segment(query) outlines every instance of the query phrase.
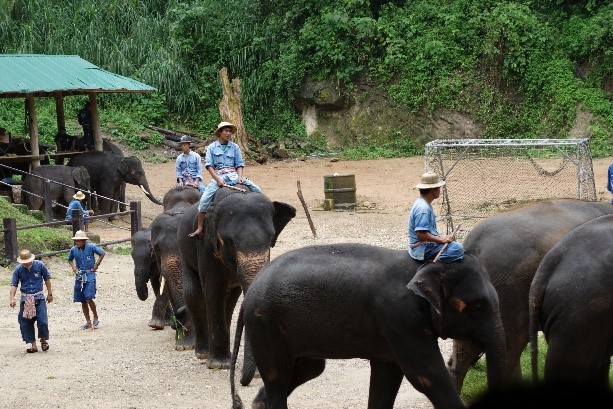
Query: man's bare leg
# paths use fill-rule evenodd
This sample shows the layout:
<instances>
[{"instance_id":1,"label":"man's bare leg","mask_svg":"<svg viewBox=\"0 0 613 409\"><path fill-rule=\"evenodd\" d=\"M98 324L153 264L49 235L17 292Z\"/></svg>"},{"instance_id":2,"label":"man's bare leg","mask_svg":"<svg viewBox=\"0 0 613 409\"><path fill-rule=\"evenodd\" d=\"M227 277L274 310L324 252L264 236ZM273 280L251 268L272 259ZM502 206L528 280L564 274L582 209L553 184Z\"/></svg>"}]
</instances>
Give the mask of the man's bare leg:
<instances>
[{"instance_id":1,"label":"man's bare leg","mask_svg":"<svg viewBox=\"0 0 613 409\"><path fill-rule=\"evenodd\" d=\"M203 234L203 228L206 218L206 212L198 212L197 217L197 229L193 232L188 235L189 237L196 238L202 238Z\"/></svg>"}]
</instances>

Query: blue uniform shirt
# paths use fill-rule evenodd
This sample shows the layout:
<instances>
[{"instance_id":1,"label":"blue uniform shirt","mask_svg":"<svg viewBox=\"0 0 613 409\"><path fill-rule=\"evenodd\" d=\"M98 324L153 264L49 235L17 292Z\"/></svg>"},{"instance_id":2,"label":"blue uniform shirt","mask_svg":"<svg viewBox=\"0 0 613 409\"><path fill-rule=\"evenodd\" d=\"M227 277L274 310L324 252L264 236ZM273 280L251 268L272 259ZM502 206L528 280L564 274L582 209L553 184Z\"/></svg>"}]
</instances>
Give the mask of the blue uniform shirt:
<instances>
[{"instance_id":1,"label":"blue uniform shirt","mask_svg":"<svg viewBox=\"0 0 613 409\"><path fill-rule=\"evenodd\" d=\"M191 177L192 181L196 181L194 180L199 177L201 182L203 180L202 171L202 164L200 155L195 152L191 151L187 154L181 153L176 159L175 169L176 171L176 177L181 179L185 179L186 172Z\"/></svg>"},{"instance_id":2,"label":"blue uniform shirt","mask_svg":"<svg viewBox=\"0 0 613 409\"><path fill-rule=\"evenodd\" d=\"M215 141L207 147L205 158L205 168L212 166L216 171L225 168L237 168L245 166L239 146L235 142L228 141L225 151L220 141Z\"/></svg>"},{"instance_id":3,"label":"blue uniform shirt","mask_svg":"<svg viewBox=\"0 0 613 409\"><path fill-rule=\"evenodd\" d=\"M67 210L66 219L67 221L71 221L73 217L72 215L72 211L75 210L81 210L82 213L84 218L88 218L89 217L89 213L83 207L80 201L76 199L72 199L69 204Z\"/></svg>"},{"instance_id":4,"label":"blue uniform shirt","mask_svg":"<svg viewBox=\"0 0 613 409\"><path fill-rule=\"evenodd\" d=\"M426 246L422 244L416 246L420 241L416 234L416 231L426 231L433 235L438 236L440 235L437 229L435 216L433 208L427 201L420 197L417 198L412 207L409 216L408 224L409 254L415 259L420 260L424 260Z\"/></svg>"},{"instance_id":5,"label":"blue uniform shirt","mask_svg":"<svg viewBox=\"0 0 613 409\"><path fill-rule=\"evenodd\" d=\"M44 263L35 259L29 269L22 265L21 264L16 267L13 273L11 281L11 286L17 287L20 282L20 292L28 294L32 294L40 292L43 290L43 284L44 280L52 278L51 277L50 273ZM46 299L43 293L36 295L34 299ZM23 295L21 301L24 301L25 297Z\"/></svg>"},{"instance_id":6,"label":"blue uniform shirt","mask_svg":"<svg viewBox=\"0 0 613 409\"><path fill-rule=\"evenodd\" d=\"M92 243L86 242L84 248L80 249L75 245L71 248L68 254L67 258L68 262L74 260L78 270L82 270L89 271L93 270L94 265L96 261L94 254L101 256L105 254L104 250L100 247Z\"/></svg>"}]
</instances>

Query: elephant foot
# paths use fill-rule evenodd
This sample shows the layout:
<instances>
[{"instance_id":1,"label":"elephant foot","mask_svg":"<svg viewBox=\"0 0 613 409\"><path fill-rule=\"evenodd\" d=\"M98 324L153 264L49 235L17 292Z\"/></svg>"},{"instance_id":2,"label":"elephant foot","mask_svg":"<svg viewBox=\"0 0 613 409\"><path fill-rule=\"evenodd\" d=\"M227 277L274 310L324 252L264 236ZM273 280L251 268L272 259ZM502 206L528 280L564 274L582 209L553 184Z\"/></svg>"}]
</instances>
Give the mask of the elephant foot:
<instances>
[{"instance_id":1,"label":"elephant foot","mask_svg":"<svg viewBox=\"0 0 613 409\"><path fill-rule=\"evenodd\" d=\"M217 358L213 357L209 357L208 361L207 362L207 368L212 369L230 369L230 366L231 360L229 357L222 359Z\"/></svg>"},{"instance_id":2,"label":"elephant foot","mask_svg":"<svg viewBox=\"0 0 613 409\"><path fill-rule=\"evenodd\" d=\"M158 319L151 319L148 324L148 326L156 330L163 330L165 327L164 322Z\"/></svg>"},{"instance_id":3,"label":"elephant foot","mask_svg":"<svg viewBox=\"0 0 613 409\"><path fill-rule=\"evenodd\" d=\"M209 356L208 351L200 351L196 350L195 353L196 358L202 360L206 360L208 357Z\"/></svg>"},{"instance_id":4,"label":"elephant foot","mask_svg":"<svg viewBox=\"0 0 613 409\"><path fill-rule=\"evenodd\" d=\"M178 351L183 351L192 350L194 349L193 345L176 344L175 346L175 350Z\"/></svg>"}]
</instances>

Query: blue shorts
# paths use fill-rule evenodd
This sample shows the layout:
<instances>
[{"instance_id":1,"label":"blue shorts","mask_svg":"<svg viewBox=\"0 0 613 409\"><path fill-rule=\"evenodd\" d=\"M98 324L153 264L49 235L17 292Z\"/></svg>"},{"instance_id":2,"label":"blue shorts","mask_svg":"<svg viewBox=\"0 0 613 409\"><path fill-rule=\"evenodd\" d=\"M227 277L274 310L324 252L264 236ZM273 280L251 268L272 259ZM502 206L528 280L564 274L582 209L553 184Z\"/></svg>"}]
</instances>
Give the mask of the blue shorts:
<instances>
[{"instance_id":1,"label":"blue shorts","mask_svg":"<svg viewBox=\"0 0 613 409\"><path fill-rule=\"evenodd\" d=\"M96 293L96 280L94 279L83 283L80 279L75 280L73 298L73 302L78 302L82 303L95 299Z\"/></svg>"}]
</instances>

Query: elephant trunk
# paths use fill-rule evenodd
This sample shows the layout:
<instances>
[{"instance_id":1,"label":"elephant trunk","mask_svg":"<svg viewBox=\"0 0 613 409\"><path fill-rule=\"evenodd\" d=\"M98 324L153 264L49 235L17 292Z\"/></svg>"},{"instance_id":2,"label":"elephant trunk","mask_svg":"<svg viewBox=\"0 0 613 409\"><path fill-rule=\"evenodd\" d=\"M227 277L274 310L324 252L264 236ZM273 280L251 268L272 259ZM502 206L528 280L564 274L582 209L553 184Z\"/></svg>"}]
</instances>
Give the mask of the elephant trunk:
<instances>
[{"instance_id":1,"label":"elephant trunk","mask_svg":"<svg viewBox=\"0 0 613 409\"><path fill-rule=\"evenodd\" d=\"M244 295L260 271L270 260L270 250L266 249L265 251L255 252L236 252L238 278L242 289Z\"/></svg>"},{"instance_id":2,"label":"elephant trunk","mask_svg":"<svg viewBox=\"0 0 613 409\"><path fill-rule=\"evenodd\" d=\"M142 268L135 268L134 272L135 278L135 287L137 294L138 298L143 301L147 300L148 296L148 287L147 285L149 274L150 273Z\"/></svg>"},{"instance_id":3,"label":"elephant trunk","mask_svg":"<svg viewBox=\"0 0 613 409\"><path fill-rule=\"evenodd\" d=\"M270 260L270 250L269 249L259 252L252 252L248 253L240 252L237 253L237 269L239 278L243 293L244 295L261 270ZM250 345L247 338L245 338L243 367L240 382L242 386L247 386L254 377L257 369Z\"/></svg>"},{"instance_id":4,"label":"elephant trunk","mask_svg":"<svg viewBox=\"0 0 613 409\"><path fill-rule=\"evenodd\" d=\"M181 261L178 255L178 251L171 254L166 254L161 257L160 261L161 271L161 275L164 282L164 285L169 295L173 310L176 311L181 307L185 305L185 302L183 296ZM164 289L161 287L160 292Z\"/></svg>"},{"instance_id":5,"label":"elephant trunk","mask_svg":"<svg viewBox=\"0 0 613 409\"><path fill-rule=\"evenodd\" d=\"M154 196L150 191L148 184L146 182L144 183L139 185L139 186L143 192L149 199L149 200L158 205L163 205L162 201L161 201Z\"/></svg>"},{"instance_id":6,"label":"elephant trunk","mask_svg":"<svg viewBox=\"0 0 613 409\"><path fill-rule=\"evenodd\" d=\"M484 344L485 348L487 367L488 389L493 390L500 389L505 386L507 381L506 376L507 359L506 346L506 338L501 318L499 312L497 311L493 321L492 329L491 333Z\"/></svg>"}]
</instances>

